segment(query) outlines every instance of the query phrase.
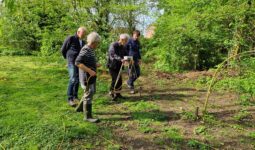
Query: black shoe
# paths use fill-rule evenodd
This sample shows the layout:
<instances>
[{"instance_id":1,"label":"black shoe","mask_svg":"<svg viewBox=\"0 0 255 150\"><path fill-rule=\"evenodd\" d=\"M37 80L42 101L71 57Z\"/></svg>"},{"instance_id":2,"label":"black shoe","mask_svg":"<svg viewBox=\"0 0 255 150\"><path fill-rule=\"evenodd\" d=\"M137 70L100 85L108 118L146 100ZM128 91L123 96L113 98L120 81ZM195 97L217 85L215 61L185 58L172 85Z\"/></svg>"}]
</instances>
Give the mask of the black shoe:
<instances>
[{"instance_id":1,"label":"black shoe","mask_svg":"<svg viewBox=\"0 0 255 150\"><path fill-rule=\"evenodd\" d=\"M113 91L110 91L109 94L111 98L112 101L117 101L117 98L116 93L115 95Z\"/></svg>"},{"instance_id":2,"label":"black shoe","mask_svg":"<svg viewBox=\"0 0 255 150\"><path fill-rule=\"evenodd\" d=\"M111 99L112 101L116 102L118 98L117 96L112 96Z\"/></svg>"},{"instance_id":3,"label":"black shoe","mask_svg":"<svg viewBox=\"0 0 255 150\"><path fill-rule=\"evenodd\" d=\"M76 107L77 104L72 100L69 100L68 103L71 107Z\"/></svg>"},{"instance_id":4,"label":"black shoe","mask_svg":"<svg viewBox=\"0 0 255 150\"><path fill-rule=\"evenodd\" d=\"M122 99L126 99L126 97L124 97L120 94L117 94L116 97Z\"/></svg>"}]
</instances>

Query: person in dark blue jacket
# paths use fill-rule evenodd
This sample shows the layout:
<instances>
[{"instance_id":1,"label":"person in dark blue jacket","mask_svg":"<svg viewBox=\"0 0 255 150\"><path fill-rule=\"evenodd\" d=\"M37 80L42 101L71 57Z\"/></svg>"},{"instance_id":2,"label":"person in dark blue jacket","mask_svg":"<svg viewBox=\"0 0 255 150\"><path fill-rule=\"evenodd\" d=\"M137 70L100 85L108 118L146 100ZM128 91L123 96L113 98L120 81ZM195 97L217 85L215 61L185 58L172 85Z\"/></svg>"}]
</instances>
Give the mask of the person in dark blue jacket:
<instances>
[{"instance_id":1,"label":"person in dark blue jacket","mask_svg":"<svg viewBox=\"0 0 255 150\"><path fill-rule=\"evenodd\" d=\"M81 49L85 44L84 40L83 40L86 34L86 28L84 27L80 27L75 35L67 37L62 46L61 51L64 58L67 59L68 64L69 80L68 88L67 90L68 102L70 106L75 107L79 101L78 98L79 79L79 70L77 66L75 65L75 61L80 52Z\"/></svg>"},{"instance_id":2,"label":"person in dark blue jacket","mask_svg":"<svg viewBox=\"0 0 255 150\"><path fill-rule=\"evenodd\" d=\"M127 44L129 49L128 55L133 57L134 65L129 67L129 78L127 82L127 84L131 91L129 92L132 94L136 93L135 92L134 87L134 83L140 75L140 71L141 57L141 47L139 39L140 37L140 31L136 30L133 33L132 38L130 38Z\"/></svg>"}]
</instances>

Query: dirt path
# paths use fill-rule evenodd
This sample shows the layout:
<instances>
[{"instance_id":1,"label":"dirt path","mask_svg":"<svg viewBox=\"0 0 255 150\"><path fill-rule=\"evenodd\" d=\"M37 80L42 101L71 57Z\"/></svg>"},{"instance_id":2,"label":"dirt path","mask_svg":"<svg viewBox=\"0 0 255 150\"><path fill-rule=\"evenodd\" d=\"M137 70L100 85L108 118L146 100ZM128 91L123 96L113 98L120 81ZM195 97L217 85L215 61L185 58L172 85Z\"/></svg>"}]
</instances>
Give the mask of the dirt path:
<instances>
[{"instance_id":1,"label":"dirt path","mask_svg":"<svg viewBox=\"0 0 255 150\"><path fill-rule=\"evenodd\" d=\"M111 113L107 114L98 114L109 122L101 124L111 128L116 137L116 142L121 145L121 149L181 149L229 149L235 148L240 149L254 149L254 140L248 137L249 132L254 131L255 119L255 111L254 107L247 107L250 117L239 121L234 117L239 115L242 108L236 101L238 97L235 93L227 92L213 92L210 101L209 109L210 114L205 118L194 121L194 114L196 107L200 108L200 116L203 107L206 94L206 86L199 87L194 84L197 82L191 81L207 76L209 77L213 74L209 72L192 72L184 74L170 74L155 72L141 77L138 82L142 88L141 97L139 93L134 95L124 94L128 99L111 105L108 109ZM130 109L133 105L137 105L137 109ZM152 108L154 106L158 107L156 109ZM141 105L141 101L144 106ZM141 106L141 112L139 110Z\"/></svg>"}]
</instances>

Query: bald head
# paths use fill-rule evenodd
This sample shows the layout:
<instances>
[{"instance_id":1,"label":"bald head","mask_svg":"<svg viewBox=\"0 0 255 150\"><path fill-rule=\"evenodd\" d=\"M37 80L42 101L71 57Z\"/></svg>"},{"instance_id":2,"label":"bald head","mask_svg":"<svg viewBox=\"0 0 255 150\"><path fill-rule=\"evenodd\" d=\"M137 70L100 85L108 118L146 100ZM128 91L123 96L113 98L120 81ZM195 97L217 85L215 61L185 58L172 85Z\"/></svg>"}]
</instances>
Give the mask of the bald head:
<instances>
[{"instance_id":1,"label":"bald head","mask_svg":"<svg viewBox=\"0 0 255 150\"><path fill-rule=\"evenodd\" d=\"M87 29L84 27L79 27L77 31L77 35L79 38L80 39L84 39L86 35Z\"/></svg>"}]
</instances>

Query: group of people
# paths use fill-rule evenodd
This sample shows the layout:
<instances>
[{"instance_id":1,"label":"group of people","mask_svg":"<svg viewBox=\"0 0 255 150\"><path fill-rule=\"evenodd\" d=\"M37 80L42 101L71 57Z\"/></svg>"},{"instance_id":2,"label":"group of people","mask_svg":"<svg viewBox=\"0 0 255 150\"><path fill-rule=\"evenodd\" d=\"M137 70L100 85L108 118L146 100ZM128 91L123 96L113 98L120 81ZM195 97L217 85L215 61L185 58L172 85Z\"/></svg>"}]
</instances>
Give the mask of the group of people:
<instances>
[{"instance_id":1,"label":"group of people","mask_svg":"<svg viewBox=\"0 0 255 150\"><path fill-rule=\"evenodd\" d=\"M83 111L84 113L84 120L95 123L95 122L99 122L99 119L94 119L92 116L92 105L93 95L95 94L96 90L97 67L102 66L97 61L95 50L100 44L101 38L99 34L95 32L88 33L86 43L83 39L86 37L87 31L85 27L80 27L77 31L75 35L67 37L62 46L61 51L64 58L67 59L68 65L69 81L67 91L68 102L71 107L76 107L76 111L80 112ZM139 40L140 35L140 31L134 30L131 38L128 34L120 34L118 41L112 43L109 47L107 59L107 66L112 79L109 93L113 101L117 101L119 99L125 99L120 93L122 86L122 77L120 73L123 69L123 65L127 63L128 65L128 70L129 78L127 84L131 94L135 94L134 83L140 75L141 53L140 54L141 48ZM79 83L80 83L84 93L80 102L78 96ZM125 57L131 58L133 59L125 59Z\"/></svg>"}]
</instances>

